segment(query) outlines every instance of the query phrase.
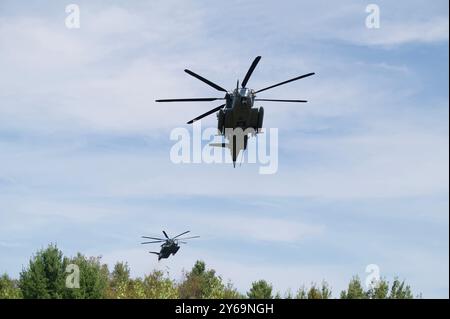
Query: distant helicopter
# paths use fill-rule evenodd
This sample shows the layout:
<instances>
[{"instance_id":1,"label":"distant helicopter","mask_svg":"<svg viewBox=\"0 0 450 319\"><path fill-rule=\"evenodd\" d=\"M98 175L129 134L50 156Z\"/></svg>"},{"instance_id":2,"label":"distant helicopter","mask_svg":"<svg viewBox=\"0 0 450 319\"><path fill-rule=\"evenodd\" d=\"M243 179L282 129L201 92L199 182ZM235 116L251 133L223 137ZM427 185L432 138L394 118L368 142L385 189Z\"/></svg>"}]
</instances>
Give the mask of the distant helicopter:
<instances>
[{"instance_id":1,"label":"distant helicopter","mask_svg":"<svg viewBox=\"0 0 450 319\"><path fill-rule=\"evenodd\" d=\"M246 87L247 84L253 72L260 60L262 56L257 56L251 65L241 84L241 88L239 88L239 79L236 87L233 91L228 91L222 87L195 73L187 69L183 70L187 73L219 91L225 92L224 98L192 98L170 99L159 99L155 102L203 102L219 100L225 100L225 103L187 122L187 124L191 124L196 121L205 117L218 111L217 115L218 121L218 132L227 139L230 143L212 143L211 146L229 148L232 155L234 167L240 151L247 149L248 134L245 134L245 130L252 127L254 134L260 133L263 125L264 111L263 107L253 107L255 101L288 102L305 103L305 100L256 99L257 93L267 90L304 78L314 75L316 73L308 73L255 91ZM241 128L243 132L243 139L237 140L237 135L234 129Z\"/></svg>"},{"instance_id":2,"label":"distant helicopter","mask_svg":"<svg viewBox=\"0 0 450 319\"><path fill-rule=\"evenodd\" d=\"M180 248L179 243L186 244L184 240L198 238L201 236L194 236L190 237L180 238L179 237L186 234L191 231L186 231L174 237L170 238L164 230L162 232L164 233L165 239L161 238L153 237L142 236L142 238L148 239L152 239L153 241L146 242L142 242L141 244L162 243L161 247L160 252L155 252L151 251L149 252L158 255L158 261L164 258L168 258L171 254L175 255Z\"/></svg>"}]
</instances>

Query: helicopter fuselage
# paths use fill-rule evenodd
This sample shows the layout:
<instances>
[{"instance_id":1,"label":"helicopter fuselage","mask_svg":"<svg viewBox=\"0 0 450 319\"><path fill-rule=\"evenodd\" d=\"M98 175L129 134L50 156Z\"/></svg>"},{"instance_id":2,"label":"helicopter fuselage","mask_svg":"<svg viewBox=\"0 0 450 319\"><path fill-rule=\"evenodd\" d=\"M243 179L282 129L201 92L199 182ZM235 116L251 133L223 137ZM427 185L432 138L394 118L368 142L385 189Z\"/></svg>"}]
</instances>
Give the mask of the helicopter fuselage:
<instances>
[{"instance_id":1,"label":"helicopter fuselage","mask_svg":"<svg viewBox=\"0 0 450 319\"><path fill-rule=\"evenodd\" d=\"M162 244L161 247L158 257L158 259L168 258L171 255L175 255L179 249L181 247L174 241L172 241L168 240L168 241Z\"/></svg>"},{"instance_id":2,"label":"helicopter fuselage","mask_svg":"<svg viewBox=\"0 0 450 319\"><path fill-rule=\"evenodd\" d=\"M218 125L218 132L225 137L229 142L228 144L222 144L222 146L230 148L233 159L234 163L240 151L247 148L248 135L256 135L262 129L264 112L262 107L258 108L254 107L255 93L251 90L247 88L237 88L231 92L227 93L225 97L226 103L224 108L217 113Z\"/></svg>"},{"instance_id":3,"label":"helicopter fuselage","mask_svg":"<svg viewBox=\"0 0 450 319\"><path fill-rule=\"evenodd\" d=\"M240 89L236 89L232 92L228 93L225 98L226 102L224 109L222 109L224 118L221 127L217 127L222 134L224 134L224 128L229 128L233 129L240 128L243 130L250 128L257 130L258 126L257 118L258 109L253 107L255 95L250 89L244 88ZM221 111L218 115L220 121Z\"/></svg>"}]
</instances>

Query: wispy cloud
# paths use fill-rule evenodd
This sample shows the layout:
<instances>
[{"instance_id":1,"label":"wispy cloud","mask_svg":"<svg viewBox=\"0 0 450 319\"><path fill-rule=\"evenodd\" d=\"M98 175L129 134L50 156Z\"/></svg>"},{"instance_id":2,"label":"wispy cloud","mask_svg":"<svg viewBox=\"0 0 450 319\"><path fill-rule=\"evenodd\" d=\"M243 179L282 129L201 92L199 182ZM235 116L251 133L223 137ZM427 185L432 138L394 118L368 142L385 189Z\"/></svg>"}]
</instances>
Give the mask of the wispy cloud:
<instances>
[{"instance_id":1,"label":"wispy cloud","mask_svg":"<svg viewBox=\"0 0 450 319\"><path fill-rule=\"evenodd\" d=\"M365 1L346 1L331 5L326 1L234 1L206 6L200 2L158 1L110 5L90 1L81 3L81 29L64 29L64 5L40 2L38 11L12 1L3 2L0 23L0 87L0 258L9 272L17 273L30 255L49 242L57 242L69 254L79 251L104 256L106 261L128 260L138 275L157 267L168 267L176 273L201 258L245 291L253 279L268 278L281 290L298 287L291 280L297 277L299 284L326 279L340 290L354 273L361 273L373 257L387 273L408 277L425 295L449 296L441 282L448 265L448 245L438 244L448 237L448 194L448 69L448 14L448 2L407 1L380 1L381 29L370 30L365 27ZM216 92L182 72L187 67L227 87L233 87L257 54L264 57L251 80L252 87L260 88L314 70L317 76L267 92L264 97L309 99L308 105L266 105L265 127L279 127L280 172L272 176L258 176L256 167L248 164L234 170L228 165L175 165L169 161L169 131L212 105L161 105L153 102L160 97L216 96ZM183 231L187 227L203 237L174 258L157 264L137 242L140 235L167 229ZM11 243L24 244L12 254ZM215 125L214 118L207 118L203 125ZM404 254L411 257L405 265Z\"/></svg>"}]
</instances>

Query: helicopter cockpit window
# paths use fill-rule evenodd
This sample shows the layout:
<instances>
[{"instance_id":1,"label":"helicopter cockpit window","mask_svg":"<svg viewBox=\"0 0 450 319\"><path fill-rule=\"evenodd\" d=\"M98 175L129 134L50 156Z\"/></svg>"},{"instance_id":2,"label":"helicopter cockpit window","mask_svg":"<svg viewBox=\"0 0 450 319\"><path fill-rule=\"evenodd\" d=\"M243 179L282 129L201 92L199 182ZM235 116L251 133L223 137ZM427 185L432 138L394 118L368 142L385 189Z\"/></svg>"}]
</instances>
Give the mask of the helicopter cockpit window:
<instances>
[{"instance_id":1,"label":"helicopter cockpit window","mask_svg":"<svg viewBox=\"0 0 450 319\"><path fill-rule=\"evenodd\" d=\"M250 92L249 93L249 89L244 88L240 89L239 94L239 95L244 96L249 96Z\"/></svg>"}]
</instances>

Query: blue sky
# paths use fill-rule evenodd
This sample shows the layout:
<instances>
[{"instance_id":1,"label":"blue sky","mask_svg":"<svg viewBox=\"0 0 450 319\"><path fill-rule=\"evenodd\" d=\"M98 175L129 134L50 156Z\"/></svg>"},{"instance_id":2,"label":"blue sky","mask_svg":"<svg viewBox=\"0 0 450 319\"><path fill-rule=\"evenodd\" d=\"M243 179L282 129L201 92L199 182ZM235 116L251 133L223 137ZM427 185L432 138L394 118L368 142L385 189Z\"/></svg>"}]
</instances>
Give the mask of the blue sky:
<instances>
[{"instance_id":1,"label":"blue sky","mask_svg":"<svg viewBox=\"0 0 450 319\"><path fill-rule=\"evenodd\" d=\"M26 5L11 1L0 2L0 271L17 276L34 251L55 241L65 254L74 255L78 250L89 255L102 255L105 262L128 261L136 277L156 268L168 270L176 277L200 258L243 291L256 279L268 279L281 292L327 279L336 297L354 274L364 279L367 264L378 264L382 275L390 280L397 275L426 297L448 297L449 240L448 1L377 1L381 14L381 29L366 29L366 1L244 1L211 2L203 1L109 1L78 1L82 28L69 30L64 26L66 4L49 1L30 1ZM308 105L265 105L265 127L279 128L279 171L273 175L259 175L256 164L245 164L233 170L229 164L174 165L169 159L171 130L216 105L210 104L157 105L153 99L166 97L215 96L216 92L182 72L187 67L230 89L258 54L263 57L248 85L257 89L307 72L316 72L316 76L265 92L264 98L308 98ZM138 242L141 235L158 235L162 228L174 235L188 229L203 237L183 248L176 257L157 263ZM214 126L214 116L202 122Z\"/></svg>"}]
</instances>

